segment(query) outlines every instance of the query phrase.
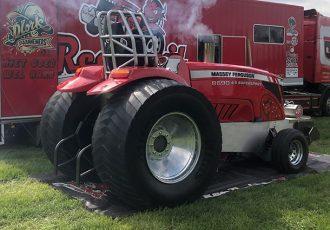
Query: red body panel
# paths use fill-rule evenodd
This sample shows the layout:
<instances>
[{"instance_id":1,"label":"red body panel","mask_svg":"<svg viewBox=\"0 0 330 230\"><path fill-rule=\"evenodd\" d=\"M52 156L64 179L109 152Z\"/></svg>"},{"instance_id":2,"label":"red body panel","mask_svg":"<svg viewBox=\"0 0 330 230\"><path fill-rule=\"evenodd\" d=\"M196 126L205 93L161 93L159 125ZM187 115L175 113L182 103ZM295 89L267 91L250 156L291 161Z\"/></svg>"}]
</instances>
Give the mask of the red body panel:
<instances>
[{"instance_id":1,"label":"red body panel","mask_svg":"<svg viewBox=\"0 0 330 230\"><path fill-rule=\"evenodd\" d=\"M147 78L164 78L174 80L181 83L185 85L190 85L184 79L184 77L182 77L170 71L163 68L143 68L133 67L129 68L124 68L130 71L129 75L125 78L112 78L110 74L110 78L92 88L87 92L88 95L101 94L107 93L112 91L131 82L142 79ZM189 78L189 75L185 77Z\"/></svg>"},{"instance_id":2,"label":"red body panel","mask_svg":"<svg viewBox=\"0 0 330 230\"><path fill-rule=\"evenodd\" d=\"M187 63L190 70L192 81L191 80L192 87L204 94L214 106L220 122L247 122L260 121L281 120L285 118L284 114L278 78L265 71L253 68L231 65L203 63Z\"/></svg>"}]
</instances>

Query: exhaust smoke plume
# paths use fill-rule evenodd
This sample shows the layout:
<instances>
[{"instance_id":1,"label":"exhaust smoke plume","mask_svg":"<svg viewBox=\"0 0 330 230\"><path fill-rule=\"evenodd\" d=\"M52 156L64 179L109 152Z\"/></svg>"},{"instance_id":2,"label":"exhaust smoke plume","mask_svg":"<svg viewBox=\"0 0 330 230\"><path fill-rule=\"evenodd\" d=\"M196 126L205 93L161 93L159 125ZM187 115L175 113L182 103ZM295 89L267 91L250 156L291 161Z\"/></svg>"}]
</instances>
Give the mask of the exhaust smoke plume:
<instances>
[{"instance_id":1,"label":"exhaust smoke plume","mask_svg":"<svg viewBox=\"0 0 330 230\"><path fill-rule=\"evenodd\" d=\"M211 34L212 30L206 25L202 21L202 11L211 7L216 4L217 0L198 0L200 1L192 0L187 0L183 1L170 1L166 4L168 4L168 13L167 17L174 23L169 25L169 32L174 34L181 35L183 40L191 39L196 38L198 34Z\"/></svg>"}]
</instances>

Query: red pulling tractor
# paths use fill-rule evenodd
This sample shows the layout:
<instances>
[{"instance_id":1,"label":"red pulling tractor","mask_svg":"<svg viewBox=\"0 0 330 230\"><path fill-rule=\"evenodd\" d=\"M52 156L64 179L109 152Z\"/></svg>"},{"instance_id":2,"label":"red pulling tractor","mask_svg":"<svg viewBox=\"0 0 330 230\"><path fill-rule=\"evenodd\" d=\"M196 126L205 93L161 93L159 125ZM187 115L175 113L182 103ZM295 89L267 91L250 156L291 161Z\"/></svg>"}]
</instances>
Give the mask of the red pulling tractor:
<instances>
[{"instance_id":1,"label":"red pulling tractor","mask_svg":"<svg viewBox=\"0 0 330 230\"><path fill-rule=\"evenodd\" d=\"M272 161L275 167L283 173L297 173L305 167L308 156L308 144L319 135L310 118L302 116L302 107L294 104L284 105L278 77L266 71L249 67L201 62L186 62L179 56L157 57L157 40L148 26L143 14L113 10L98 14L98 23L104 66L85 67L77 70L74 77L60 84L57 91L50 99L44 110L41 123L41 136L43 148L56 168L66 175L79 177L95 170L102 182L108 184L112 194L131 206L138 207L147 207L178 204L198 197L216 172L218 159L221 153L253 153L268 161Z\"/></svg>"}]
</instances>

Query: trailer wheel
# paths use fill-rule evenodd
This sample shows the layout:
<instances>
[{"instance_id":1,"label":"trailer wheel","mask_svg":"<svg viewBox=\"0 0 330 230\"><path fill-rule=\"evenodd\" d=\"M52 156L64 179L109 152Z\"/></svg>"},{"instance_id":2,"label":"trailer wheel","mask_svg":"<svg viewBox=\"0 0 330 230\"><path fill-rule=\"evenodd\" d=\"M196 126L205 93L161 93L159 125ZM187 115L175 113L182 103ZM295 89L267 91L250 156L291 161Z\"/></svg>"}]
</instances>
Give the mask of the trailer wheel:
<instances>
[{"instance_id":1,"label":"trailer wheel","mask_svg":"<svg viewBox=\"0 0 330 230\"><path fill-rule=\"evenodd\" d=\"M191 88L181 85L174 81L162 79L152 79L138 82L116 93L100 113L95 125L92 139L94 164L101 180L109 185L112 195L119 198L125 203L135 208L142 209L165 205L173 205L195 199L200 195L216 170L218 155L221 151L221 129L213 108L205 97Z\"/></svg>"},{"instance_id":2,"label":"trailer wheel","mask_svg":"<svg viewBox=\"0 0 330 230\"><path fill-rule=\"evenodd\" d=\"M323 116L330 116L330 90L328 90L325 95L323 102L322 111Z\"/></svg>"},{"instance_id":3,"label":"trailer wheel","mask_svg":"<svg viewBox=\"0 0 330 230\"><path fill-rule=\"evenodd\" d=\"M287 173L297 173L303 170L306 166L309 151L308 150L308 145L306 140L303 134L299 131L295 129L287 129L280 131L273 141L272 154L272 160L274 165L280 172Z\"/></svg>"},{"instance_id":4,"label":"trailer wheel","mask_svg":"<svg viewBox=\"0 0 330 230\"><path fill-rule=\"evenodd\" d=\"M40 125L40 131L42 147L51 162L54 163L54 153L55 147L59 141L74 133L78 125L82 121L84 121L81 131L78 138L68 142L60 148L58 156L58 163L66 162L76 156L78 150L90 143L91 143L91 137L94 124L100 109L99 106L99 100L95 97L88 97L83 93L67 93L56 91L49 100L44 109ZM73 178L75 175L75 160L73 162L58 169L67 176ZM92 167L92 161L91 154L83 156L81 163L81 170L86 170Z\"/></svg>"}]
</instances>

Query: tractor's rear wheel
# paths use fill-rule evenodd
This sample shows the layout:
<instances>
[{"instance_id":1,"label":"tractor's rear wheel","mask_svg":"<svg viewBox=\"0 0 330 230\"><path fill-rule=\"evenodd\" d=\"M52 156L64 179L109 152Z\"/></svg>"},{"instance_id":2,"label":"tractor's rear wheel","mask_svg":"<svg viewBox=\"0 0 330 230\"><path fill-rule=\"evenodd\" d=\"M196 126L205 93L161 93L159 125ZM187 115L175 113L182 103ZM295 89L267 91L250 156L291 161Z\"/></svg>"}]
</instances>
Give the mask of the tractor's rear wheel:
<instances>
[{"instance_id":1,"label":"tractor's rear wheel","mask_svg":"<svg viewBox=\"0 0 330 230\"><path fill-rule=\"evenodd\" d=\"M218 155L221 151L221 129L213 108L205 97L191 88L181 85L174 81L162 79L152 79L138 82L117 92L108 102L100 113L95 125L92 139L94 164L101 180L109 185L111 194L119 198L127 204L136 208L147 208L162 205L173 205L195 199L202 192L216 170Z\"/></svg>"},{"instance_id":2,"label":"tractor's rear wheel","mask_svg":"<svg viewBox=\"0 0 330 230\"><path fill-rule=\"evenodd\" d=\"M86 96L85 93L67 93L58 91L50 98L43 112L43 113L40 125L40 129L41 141L43 148L51 162L54 163L54 153L55 147L59 141L69 136L75 132L80 122L83 122L78 137L67 142L59 149L58 158L58 164L65 162L75 157L77 153L77 151L91 143L91 137L94 124L100 109L100 100L95 97ZM74 178L75 174L75 161L59 168L62 173L69 177ZM91 153L83 156L81 163L81 170L86 170L92 167L92 162Z\"/></svg>"},{"instance_id":3,"label":"tractor's rear wheel","mask_svg":"<svg viewBox=\"0 0 330 230\"><path fill-rule=\"evenodd\" d=\"M297 173L303 170L306 166L307 161L309 152L308 151L308 146L307 141L304 135L299 131L295 129L286 129L281 131L280 131L273 141L272 154L272 161L274 165L280 172L287 173Z\"/></svg>"}]
</instances>

